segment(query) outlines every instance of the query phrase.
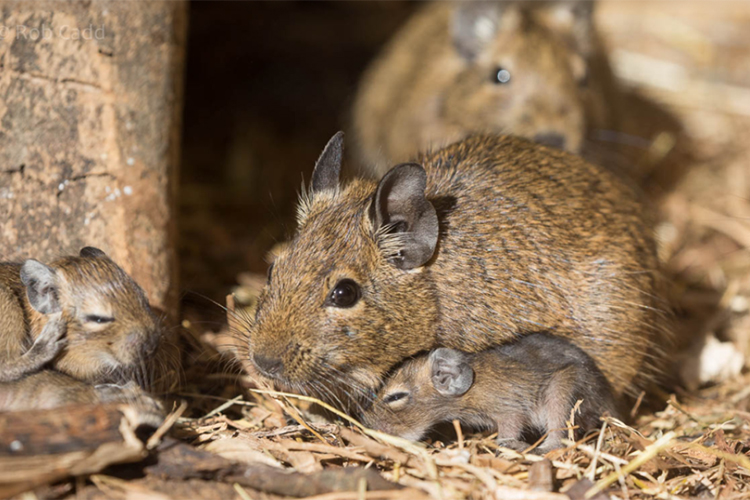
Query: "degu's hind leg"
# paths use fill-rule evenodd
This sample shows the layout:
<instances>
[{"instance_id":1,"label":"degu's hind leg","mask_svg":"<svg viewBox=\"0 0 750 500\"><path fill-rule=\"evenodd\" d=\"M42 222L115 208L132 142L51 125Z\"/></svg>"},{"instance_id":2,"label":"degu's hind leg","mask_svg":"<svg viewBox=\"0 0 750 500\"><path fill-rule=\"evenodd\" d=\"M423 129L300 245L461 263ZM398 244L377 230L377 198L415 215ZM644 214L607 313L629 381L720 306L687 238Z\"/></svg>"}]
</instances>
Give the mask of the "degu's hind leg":
<instances>
[{"instance_id":1,"label":"degu's hind leg","mask_svg":"<svg viewBox=\"0 0 750 500\"><path fill-rule=\"evenodd\" d=\"M542 397L534 419L536 425L547 433L547 437L535 451L541 454L563 447L563 439L567 436L568 423L571 417L571 412L577 402L573 400L578 376L578 367L571 364L563 367L552 375Z\"/></svg>"}]
</instances>

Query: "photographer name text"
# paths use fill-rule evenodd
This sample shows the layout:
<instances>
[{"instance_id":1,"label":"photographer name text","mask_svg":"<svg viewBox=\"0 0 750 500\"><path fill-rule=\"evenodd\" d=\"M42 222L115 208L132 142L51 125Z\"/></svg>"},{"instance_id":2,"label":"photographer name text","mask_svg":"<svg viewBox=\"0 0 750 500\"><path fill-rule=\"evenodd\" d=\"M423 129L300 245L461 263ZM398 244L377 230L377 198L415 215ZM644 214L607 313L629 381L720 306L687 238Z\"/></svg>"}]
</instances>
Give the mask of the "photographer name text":
<instances>
[{"instance_id":1,"label":"photographer name text","mask_svg":"<svg viewBox=\"0 0 750 500\"><path fill-rule=\"evenodd\" d=\"M33 27L24 25L8 26L0 26L0 40L4 40L9 37L16 40L27 40L32 41L57 39L70 40L100 40L105 39L106 35L104 26L89 25L85 27L65 25L57 27L53 27L44 24Z\"/></svg>"}]
</instances>

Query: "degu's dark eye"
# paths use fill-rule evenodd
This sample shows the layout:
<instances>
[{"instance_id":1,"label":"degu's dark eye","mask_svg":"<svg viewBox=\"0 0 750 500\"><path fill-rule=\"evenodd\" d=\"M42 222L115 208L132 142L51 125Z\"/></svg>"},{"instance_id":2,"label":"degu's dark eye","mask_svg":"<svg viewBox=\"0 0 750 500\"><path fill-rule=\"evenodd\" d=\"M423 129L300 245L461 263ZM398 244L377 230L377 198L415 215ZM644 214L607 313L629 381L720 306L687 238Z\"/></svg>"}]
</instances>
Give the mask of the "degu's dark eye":
<instances>
[{"instance_id":1,"label":"degu's dark eye","mask_svg":"<svg viewBox=\"0 0 750 500\"><path fill-rule=\"evenodd\" d=\"M88 323L92 323L101 324L110 323L114 321L114 318L110 317L95 315L87 315L84 320Z\"/></svg>"},{"instance_id":2,"label":"degu's dark eye","mask_svg":"<svg viewBox=\"0 0 750 500\"><path fill-rule=\"evenodd\" d=\"M386 404L390 404L394 402L398 401L408 396L408 392L397 392L388 395L384 397L383 402Z\"/></svg>"},{"instance_id":3,"label":"degu's dark eye","mask_svg":"<svg viewBox=\"0 0 750 500\"><path fill-rule=\"evenodd\" d=\"M359 285L351 279L341 279L336 285L331 292L327 300L327 304L330 305L341 308L347 308L351 307L357 303L361 296L361 291Z\"/></svg>"},{"instance_id":4,"label":"degu's dark eye","mask_svg":"<svg viewBox=\"0 0 750 500\"><path fill-rule=\"evenodd\" d=\"M267 272L267 280L269 283L271 279L274 266L274 265L273 261L269 266Z\"/></svg>"},{"instance_id":5,"label":"degu's dark eye","mask_svg":"<svg viewBox=\"0 0 750 500\"><path fill-rule=\"evenodd\" d=\"M508 70L501 67L496 67L492 75L492 82L496 84L506 84L510 82L511 76L510 72Z\"/></svg>"}]
</instances>

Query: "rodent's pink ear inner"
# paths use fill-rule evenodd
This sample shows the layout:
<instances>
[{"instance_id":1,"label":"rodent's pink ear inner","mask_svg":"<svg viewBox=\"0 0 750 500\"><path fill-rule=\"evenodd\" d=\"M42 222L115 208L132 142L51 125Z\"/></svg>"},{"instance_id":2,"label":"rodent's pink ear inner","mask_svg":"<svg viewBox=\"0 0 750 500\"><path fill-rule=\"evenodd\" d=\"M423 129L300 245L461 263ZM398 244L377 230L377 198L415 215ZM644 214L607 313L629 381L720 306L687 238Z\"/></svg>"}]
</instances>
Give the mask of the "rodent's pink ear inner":
<instances>
[{"instance_id":1,"label":"rodent's pink ear inner","mask_svg":"<svg viewBox=\"0 0 750 500\"><path fill-rule=\"evenodd\" d=\"M399 269L412 269L423 265L431 259L436 248L439 230L437 214L432 204L425 197L426 181L426 172L422 166L414 163L406 163L392 168L381 180L376 190L370 210L370 216L376 231L383 240L389 240L388 246L393 246L394 256L390 259Z\"/></svg>"},{"instance_id":2,"label":"rodent's pink ear inner","mask_svg":"<svg viewBox=\"0 0 750 500\"><path fill-rule=\"evenodd\" d=\"M434 387L442 396L460 396L464 394L469 390L473 383L474 377L474 372L470 365L466 362L465 356L462 352L451 349L441 348L432 352L429 357L431 373L431 379Z\"/></svg>"},{"instance_id":3,"label":"rodent's pink ear inner","mask_svg":"<svg viewBox=\"0 0 750 500\"><path fill-rule=\"evenodd\" d=\"M312 177L312 189L313 193L325 190L334 190L338 187L341 168L343 157L343 145L344 133L339 131L328 142L316 163Z\"/></svg>"}]
</instances>

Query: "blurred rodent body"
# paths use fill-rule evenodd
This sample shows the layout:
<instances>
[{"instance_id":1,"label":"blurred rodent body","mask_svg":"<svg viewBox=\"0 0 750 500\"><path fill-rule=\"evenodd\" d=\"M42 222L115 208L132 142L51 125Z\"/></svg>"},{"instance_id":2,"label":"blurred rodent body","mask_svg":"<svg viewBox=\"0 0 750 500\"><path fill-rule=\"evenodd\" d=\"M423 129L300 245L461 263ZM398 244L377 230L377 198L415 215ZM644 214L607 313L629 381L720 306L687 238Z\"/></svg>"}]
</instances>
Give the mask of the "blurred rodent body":
<instances>
[{"instance_id":1,"label":"blurred rodent body","mask_svg":"<svg viewBox=\"0 0 750 500\"><path fill-rule=\"evenodd\" d=\"M568 339L594 359L617 395L637 391L651 381L659 365L659 349L669 334L650 220L632 188L610 174L566 152L539 145L517 137L473 137L417 159L420 163L395 166L378 183L358 178L344 186L338 185L344 137L338 133L328 144L315 166L310 192L300 199L297 234L275 259L247 334L250 358L259 374L286 387L335 401L343 392L353 399L370 397L390 368L409 357L441 346L475 353L540 330Z\"/></svg>"},{"instance_id":2,"label":"blurred rodent body","mask_svg":"<svg viewBox=\"0 0 750 500\"><path fill-rule=\"evenodd\" d=\"M142 390L133 380L122 384L94 384L82 381L60 372L48 369L44 369L14 381L0 383L0 412L5 411L39 410L48 409L74 404L124 403L133 405L140 409L159 415L163 414L162 404Z\"/></svg>"},{"instance_id":3,"label":"blurred rodent body","mask_svg":"<svg viewBox=\"0 0 750 500\"><path fill-rule=\"evenodd\" d=\"M89 383L118 383L133 379L143 382L149 376L148 367L161 340L160 322L152 311L143 290L114 262L103 251L90 247L82 248L79 256L62 257L47 265L31 259L21 264L4 263L0 265L0 381L13 381L40 370L45 365L76 379Z\"/></svg>"},{"instance_id":4,"label":"blurred rodent body","mask_svg":"<svg viewBox=\"0 0 750 500\"><path fill-rule=\"evenodd\" d=\"M419 440L436 424L457 419L464 425L477 429L496 429L498 444L515 449L524 449L533 444L521 439L526 435L547 435L536 451L543 453L561 446L571 412L578 401L582 401L574 417L578 437L597 426L603 413L617 414L607 380L590 357L566 340L542 333L525 335L513 342L474 354L443 348L407 361L389 378L372 405L363 416L364 423L373 428L412 440Z\"/></svg>"},{"instance_id":5,"label":"blurred rodent body","mask_svg":"<svg viewBox=\"0 0 750 500\"><path fill-rule=\"evenodd\" d=\"M618 92L603 46L593 24L591 2L570 0L547 2L433 2L420 9L394 37L364 74L353 107L352 126L358 159L364 169L382 175L395 163L412 160L417 152L439 148L474 134L513 134L578 153L591 129L616 129Z\"/></svg>"}]
</instances>

